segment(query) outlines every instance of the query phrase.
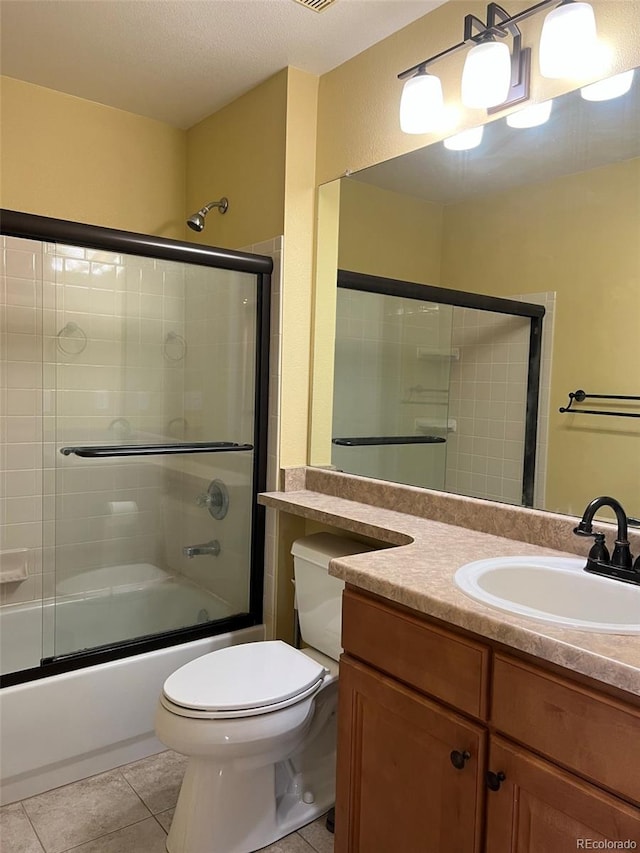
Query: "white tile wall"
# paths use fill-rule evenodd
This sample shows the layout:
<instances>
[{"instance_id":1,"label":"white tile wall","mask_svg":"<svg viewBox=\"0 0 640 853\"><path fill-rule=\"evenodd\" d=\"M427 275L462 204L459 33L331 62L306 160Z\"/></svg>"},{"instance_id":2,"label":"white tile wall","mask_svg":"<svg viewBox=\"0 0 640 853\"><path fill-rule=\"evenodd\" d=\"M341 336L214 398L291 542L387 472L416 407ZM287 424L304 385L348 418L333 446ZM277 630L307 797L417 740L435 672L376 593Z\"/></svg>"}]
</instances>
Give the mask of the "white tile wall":
<instances>
[{"instance_id":1,"label":"white tile wall","mask_svg":"<svg viewBox=\"0 0 640 853\"><path fill-rule=\"evenodd\" d=\"M26 546L33 550L33 574L23 583L0 584L0 604L51 596L58 581L99 566L146 562L181 573L229 601L236 610L245 610L249 576L237 568L248 563L248 513L242 491L250 481L249 460L238 454L234 457L158 457L136 462L115 459L100 461L60 455L59 445L148 439L150 443L173 439L250 441L253 428L253 372L255 291L253 276L74 247L2 238L0 293L0 451L1 455L0 550ZM225 480L232 497L228 519L217 523L195 502L215 476ZM220 538L223 550L213 572L210 560L185 560L180 548L216 537ZM271 479L277 471L277 435L270 445ZM272 241L268 249L279 259L282 241ZM114 512L119 501L136 512Z\"/></svg>"},{"instance_id":2,"label":"white tile wall","mask_svg":"<svg viewBox=\"0 0 640 853\"><path fill-rule=\"evenodd\" d=\"M530 320L523 318L465 308L454 308L452 345L459 353L459 360L452 362L449 416L456 420L456 431L448 436L446 490L477 497L517 504L522 502L522 487Z\"/></svg>"},{"instance_id":3,"label":"white tile wall","mask_svg":"<svg viewBox=\"0 0 640 853\"><path fill-rule=\"evenodd\" d=\"M42 245L34 241L0 237L0 551L26 547L31 553L29 564L30 577L24 582L0 584L0 603L27 601L42 596L43 541L42 537L43 489L42 446L42 387L43 379L42 356L42 272L43 258Z\"/></svg>"}]
</instances>

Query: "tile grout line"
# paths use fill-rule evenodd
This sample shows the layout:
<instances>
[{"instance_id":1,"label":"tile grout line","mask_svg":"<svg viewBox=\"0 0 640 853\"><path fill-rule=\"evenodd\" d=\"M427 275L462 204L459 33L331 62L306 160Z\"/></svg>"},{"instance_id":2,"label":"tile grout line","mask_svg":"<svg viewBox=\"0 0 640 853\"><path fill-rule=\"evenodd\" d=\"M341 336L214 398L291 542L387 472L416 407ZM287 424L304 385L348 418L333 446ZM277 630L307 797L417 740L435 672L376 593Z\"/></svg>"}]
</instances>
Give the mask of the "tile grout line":
<instances>
[{"instance_id":1,"label":"tile grout line","mask_svg":"<svg viewBox=\"0 0 640 853\"><path fill-rule=\"evenodd\" d=\"M316 848L303 836L297 830L296 834L314 853L318 853L317 848Z\"/></svg>"},{"instance_id":2,"label":"tile grout line","mask_svg":"<svg viewBox=\"0 0 640 853\"><path fill-rule=\"evenodd\" d=\"M120 768L118 768L118 772L122 779L133 792L140 801L144 807L149 813L149 817L150 816L155 818L155 814L151 810L142 797L136 790L133 786L126 778L124 774ZM123 765L120 767L126 767L130 765ZM134 822L138 823L139 821Z\"/></svg>"},{"instance_id":3,"label":"tile grout line","mask_svg":"<svg viewBox=\"0 0 640 853\"><path fill-rule=\"evenodd\" d=\"M158 824L165 834L165 836L168 836L168 830L163 826L159 820L157 815L153 814L152 816L154 819ZM157 814L161 814L161 811L160 813Z\"/></svg>"},{"instance_id":4,"label":"tile grout line","mask_svg":"<svg viewBox=\"0 0 640 853\"><path fill-rule=\"evenodd\" d=\"M93 839L81 843L72 847L58 852L61 853L70 853L81 848L87 844L92 844L111 835L118 833L125 829L132 827L149 820L149 817L146 817L141 820L104 834Z\"/></svg>"},{"instance_id":5,"label":"tile grout line","mask_svg":"<svg viewBox=\"0 0 640 853\"><path fill-rule=\"evenodd\" d=\"M34 834L44 853L48 853L48 852L31 819L24 805L24 800L20 800L22 801L18 801L23 813L24 813L34 833Z\"/></svg>"}]
</instances>

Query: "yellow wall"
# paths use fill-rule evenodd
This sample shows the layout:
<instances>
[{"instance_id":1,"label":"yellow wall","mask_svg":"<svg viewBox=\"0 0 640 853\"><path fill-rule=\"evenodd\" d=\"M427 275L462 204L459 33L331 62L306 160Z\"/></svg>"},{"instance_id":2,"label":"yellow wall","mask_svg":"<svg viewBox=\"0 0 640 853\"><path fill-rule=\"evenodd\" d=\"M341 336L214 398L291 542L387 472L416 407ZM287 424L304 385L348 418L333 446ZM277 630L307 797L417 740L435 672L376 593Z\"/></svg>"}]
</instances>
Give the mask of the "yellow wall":
<instances>
[{"instance_id":1,"label":"yellow wall","mask_svg":"<svg viewBox=\"0 0 640 853\"><path fill-rule=\"evenodd\" d=\"M6 208L64 219L173 238L183 238L184 232L186 141L185 132L160 122L3 76L1 80L0 147L0 205Z\"/></svg>"},{"instance_id":2,"label":"yellow wall","mask_svg":"<svg viewBox=\"0 0 640 853\"><path fill-rule=\"evenodd\" d=\"M633 394L634 376L638 362L638 325L640 314L640 249L638 226L640 221L640 158L445 207L442 264L442 284L457 289L506 296L516 293L557 292L552 371L547 493L544 508L580 515L589 500L599 494L614 494L630 511L639 504L640 460L635 420L559 415L558 408L567 404L569 392L581 388L591 393ZM500 246L500 251L486 252L487 245Z\"/></svg>"},{"instance_id":3,"label":"yellow wall","mask_svg":"<svg viewBox=\"0 0 640 853\"><path fill-rule=\"evenodd\" d=\"M310 361L311 357L312 284L314 261L313 239L315 211L315 154L318 77L290 68L288 72L284 228L282 311L282 325L280 422L280 462L282 467L306 463L308 449Z\"/></svg>"},{"instance_id":4,"label":"yellow wall","mask_svg":"<svg viewBox=\"0 0 640 853\"><path fill-rule=\"evenodd\" d=\"M208 215L206 228L199 234L188 229L185 238L192 242L237 249L281 235L284 229L285 157L288 71L284 69L187 131L187 161L186 206L189 214L196 211L208 202L226 196L229 200L229 211L222 216L215 208Z\"/></svg>"},{"instance_id":5,"label":"yellow wall","mask_svg":"<svg viewBox=\"0 0 640 853\"><path fill-rule=\"evenodd\" d=\"M370 184L354 180L342 180L341 184L338 265L342 269L414 282L437 285L440 281L440 261L442 237L443 207L411 196L381 189Z\"/></svg>"},{"instance_id":6,"label":"yellow wall","mask_svg":"<svg viewBox=\"0 0 640 853\"><path fill-rule=\"evenodd\" d=\"M336 325L336 271L338 267L339 219L341 181L333 181L318 188L316 215L316 252L314 292L324 294L324 298L315 298L313 302L312 335L310 426L308 462L315 465L327 465L331 463L331 448L334 366L334 342ZM334 299L328 298L326 294L333 294Z\"/></svg>"}]
</instances>

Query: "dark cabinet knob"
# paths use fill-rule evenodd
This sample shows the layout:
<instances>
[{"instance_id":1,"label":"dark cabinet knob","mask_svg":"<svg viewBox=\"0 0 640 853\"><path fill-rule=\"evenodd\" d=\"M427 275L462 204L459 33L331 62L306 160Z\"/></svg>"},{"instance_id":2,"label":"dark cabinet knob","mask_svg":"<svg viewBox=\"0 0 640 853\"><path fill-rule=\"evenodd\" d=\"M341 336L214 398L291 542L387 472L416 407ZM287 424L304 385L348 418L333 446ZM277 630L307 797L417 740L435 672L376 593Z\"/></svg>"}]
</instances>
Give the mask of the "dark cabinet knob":
<instances>
[{"instance_id":1,"label":"dark cabinet knob","mask_svg":"<svg viewBox=\"0 0 640 853\"><path fill-rule=\"evenodd\" d=\"M468 751L461 751L455 750L450 753L450 759L452 764L456 769L461 770L464 768L466 762L471 756Z\"/></svg>"},{"instance_id":2,"label":"dark cabinet knob","mask_svg":"<svg viewBox=\"0 0 640 853\"><path fill-rule=\"evenodd\" d=\"M492 791L499 791L501 784L506 778L505 774L501 771L495 774L493 771L487 771L486 776L486 783L488 788Z\"/></svg>"}]
</instances>

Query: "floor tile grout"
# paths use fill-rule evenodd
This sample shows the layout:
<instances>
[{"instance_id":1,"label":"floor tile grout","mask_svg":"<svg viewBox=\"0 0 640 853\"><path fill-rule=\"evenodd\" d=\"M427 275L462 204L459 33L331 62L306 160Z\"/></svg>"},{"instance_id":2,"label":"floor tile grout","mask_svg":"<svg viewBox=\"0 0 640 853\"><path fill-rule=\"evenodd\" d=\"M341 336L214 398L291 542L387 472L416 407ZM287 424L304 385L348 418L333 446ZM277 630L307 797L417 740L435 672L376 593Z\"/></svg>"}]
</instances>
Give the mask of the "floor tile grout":
<instances>
[{"instance_id":1,"label":"floor tile grout","mask_svg":"<svg viewBox=\"0 0 640 853\"><path fill-rule=\"evenodd\" d=\"M151 815L140 820L121 828L104 834L92 839L82 842L79 844L59 852L61 853L72 853L85 845L93 843L101 839L119 832L123 829L131 827L144 822L155 816Z\"/></svg>"},{"instance_id":2,"label":"floor tile grout","mask_svg":"<svg viewBox=\"0 0 640 853\"><path fill-rule=\"evenodd\" d=\"M168 832L166 828L162 825L158 819L158 817L155 813L151 816L154 818L165 834L167 837L168 833ZM163 812L161 812L157 814L161 814Z\"/></svg>"},{"instance_id":3,"label":"floor tile grout","mask_svg":"<svg viewBox=\"0 0 640 853\"><path fill-rule=\"evenodd\" d=\"M93 774L77 782L89 780L107 774L112 774L121 782L126 782L126 789L135 795L135 800L143 806L145 816L124 825L78 843L59 851L59 853L71 853L80 849L85 845L90 845L149 820L151 817L160 828L166 841L168 830L159 820L159 816L175 808L175 804L155 813L125 774L129 768L139 764L141 760L137 760L119 766L103 773ZM22 813L26 818L35 839L44 853L51 853L53 848L46 846L28 812L25 804L43 795L62 788L71 787L78 783L68 783L41 793L6 805L19 805ZM304 849L310 853L318 853L322 850L326 850L328 843L324 838L315 839L321 847L316 847L312 840L307 839L299 830L291 834L297 836L298 840L304 842ZM331 839L331 849L334 847Z\"/></svg>"},{"instance_id":4,"label":"floor tile grout","mask_svg":"<svg viewBox=\"0 0 640 853\"><path fill-rule=\"evenodd\" d=\"M118 769L119 774L123 780L132 791L149 813L149 816L155 817L154 813L151 810L147 804L142 797L125 776L120 767ZM129 765L123 765L124 767Z\"/></svg>"},{"instance_id":5,"label":"floor tile grout","mask_svg":"<svg viewBox=\"0 0 640 853\"><path fill-rule=\"evenodd\" d=\"M318 853L317 848L316 848L305 838L298 832L296 832L296 834L314 853Z\"/></svg>"},{"instance_id":6,"label":"floor tile grout","mask_svg":"<svg viewBox=\"0 0 640 853\"><path fill-rule=\"evenodd\" d=\"M22 811L25 815L29 824L33 830L34 834L44 852L47 853L46 848L43 841L38 833L36 828L31 819L24 805L24 801L18 801L22 809Z\"/></svg>"}]
</instances>

